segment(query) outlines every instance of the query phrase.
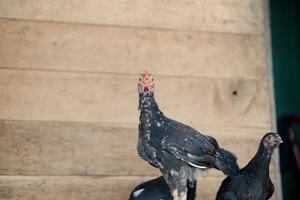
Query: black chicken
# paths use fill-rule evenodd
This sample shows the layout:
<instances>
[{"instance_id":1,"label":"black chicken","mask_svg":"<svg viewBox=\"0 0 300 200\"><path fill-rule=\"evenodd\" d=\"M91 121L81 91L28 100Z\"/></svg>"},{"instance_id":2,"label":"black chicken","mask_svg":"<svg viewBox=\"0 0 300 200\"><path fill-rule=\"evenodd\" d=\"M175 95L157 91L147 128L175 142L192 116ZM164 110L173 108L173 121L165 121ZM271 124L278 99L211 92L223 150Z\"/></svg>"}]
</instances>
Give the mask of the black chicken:
<instances>
[{"instance_id":1,"label":"black chicken","mask_svg":"<svg viewBox=\"0 0 300 200\"><path fill-rule=\"evenodd\" d=\"M161 175L161 177L148 181L137 186L132 192L130 196L129 200L173 200L173 198L171 194L168 186L163 177ZM194 200L196 195L196 182L192 183L188 182L187 185L187 200Z\"/></svg>"},{"instance_id":2,"label":"black chicken","mask_svg":"<svg viewBox=\"0 0 300 200\"><path fill-rule=\"evenodd\" d=\"M236 157L230 152L220 148L214 138L207 136L201 134L192 128L179 122L178 122L166 117L160 110L154 98L154 85L153 76L146 71L141 76L138 84L140 117L138 147L138 153L142 158L153 166L160 169L168 185L175 200L185 200L187 191L187 181L194 182L202 170L213 168L219 169L228 175L236 175L240 171L236 161Z\"/></svg>"},{"instance_id":3,"label":"black chicken","mask_svg":"<svg viewBox=\"0 0 300 200\"><path fill-rule=\"evenodd\" d=\"M274 191L274 186L270 179L269 174L269 166L272 154L274 149L278 147L282 141L279 135L274 133L267 133L262 139L258 150L256 154L253 158L240 172L237 176L232 177L228 177L223 181L217 194L216 200L265 200L269 199L272 195Z\"/></svg>"}]
</instances>

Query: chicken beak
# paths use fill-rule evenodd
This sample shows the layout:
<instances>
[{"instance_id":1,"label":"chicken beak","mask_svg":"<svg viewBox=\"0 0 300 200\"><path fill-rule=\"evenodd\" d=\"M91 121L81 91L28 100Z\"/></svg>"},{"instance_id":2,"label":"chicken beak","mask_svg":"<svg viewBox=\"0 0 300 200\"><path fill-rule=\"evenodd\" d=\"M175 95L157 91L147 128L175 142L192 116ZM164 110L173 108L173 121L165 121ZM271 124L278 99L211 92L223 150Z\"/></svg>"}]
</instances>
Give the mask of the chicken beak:
<instances>
[{"instance_id":1,"label":"chicken beak","mask_svg":"<svg viewBox=\"0 0 300 200\"><path fill-rule=\"evenodd\" d=\"M283 143L283 141L281 137L280 138L279 134L276 134L276 140L279 144Z\"/></svg>"}]
</instances>

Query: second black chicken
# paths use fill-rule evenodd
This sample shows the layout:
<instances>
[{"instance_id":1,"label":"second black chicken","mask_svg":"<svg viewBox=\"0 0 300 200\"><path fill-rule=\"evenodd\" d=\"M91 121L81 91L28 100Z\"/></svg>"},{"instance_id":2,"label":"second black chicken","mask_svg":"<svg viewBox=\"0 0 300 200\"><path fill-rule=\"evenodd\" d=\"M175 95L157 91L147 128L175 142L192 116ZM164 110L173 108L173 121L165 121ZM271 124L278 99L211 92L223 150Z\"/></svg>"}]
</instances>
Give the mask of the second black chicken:
<instances>
[{"instance_id":1,"label":"second black chicken","mask_svg":"<svg viewBox=\"0 0 300 200\"><path fill-rule=\"evenodd\" d=\"M173 200L172 194L171 194L168 186L163 177L162 176L157 178L156 178L143 183L139 185L135 188L134 189L131 194L129 200ZM188 182L187 185L187 200L195 200L196 194L196 187L197 183L196 182L190 183L192 182Z\"/></svg>"},{"instance_id":2,"label":"second black chicken","mask_svg":"<svg viewBox=\"0 0 300 200\"><path fill-rule=\"evenodd\" d=\"M261 140L257 153L255 155L247 165L243 168L242 168L237 176L228 177L223 181L217 194L216 200L265 200L270 199L274 191L274 186L269 176L269 167L271 159L274 149L278 147L282 141L281 137L275 133L267 133Z\"/></svg>"}]
</instances>

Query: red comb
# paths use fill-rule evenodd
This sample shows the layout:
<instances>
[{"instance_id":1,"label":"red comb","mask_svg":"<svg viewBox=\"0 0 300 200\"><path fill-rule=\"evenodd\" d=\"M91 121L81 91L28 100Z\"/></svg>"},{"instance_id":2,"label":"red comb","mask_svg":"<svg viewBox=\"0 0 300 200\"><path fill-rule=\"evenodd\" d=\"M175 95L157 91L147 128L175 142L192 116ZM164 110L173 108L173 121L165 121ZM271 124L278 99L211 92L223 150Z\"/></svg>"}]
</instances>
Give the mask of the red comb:
<instances>
[{"instance_id":1,"label":"red comb","mask_svg":"<svg viewBox=\"0 0 300 200\"><path fill-rule=\"evenodd\" d=\"M147 69L145 69L143 76L146 77L150 76L149 75L149 73Z\"/></svg>"}]
</instances>

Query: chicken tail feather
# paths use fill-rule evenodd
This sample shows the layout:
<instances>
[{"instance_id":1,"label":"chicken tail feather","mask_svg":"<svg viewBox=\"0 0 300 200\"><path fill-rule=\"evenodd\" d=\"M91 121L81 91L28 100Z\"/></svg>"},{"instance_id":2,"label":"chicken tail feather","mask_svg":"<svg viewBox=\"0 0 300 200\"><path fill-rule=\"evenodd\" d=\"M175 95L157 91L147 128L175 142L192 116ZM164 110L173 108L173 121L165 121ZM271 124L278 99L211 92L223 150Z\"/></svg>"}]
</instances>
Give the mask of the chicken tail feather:
<instances>
[{"instance_id":1,"label":"chicken tail feather","mask_svg":"<svg viewBox=\"0 0 300 200\"><path fill-rule=\"evenodd\" d=\"M230 176L234 176L238 174L239 172L239 167L237 163L237 157L232 153L224 149L221 148L217 150L217 151L215 163L215 168L219 169L220 170L225 174Z\"/></svg>"}]
</instances>

